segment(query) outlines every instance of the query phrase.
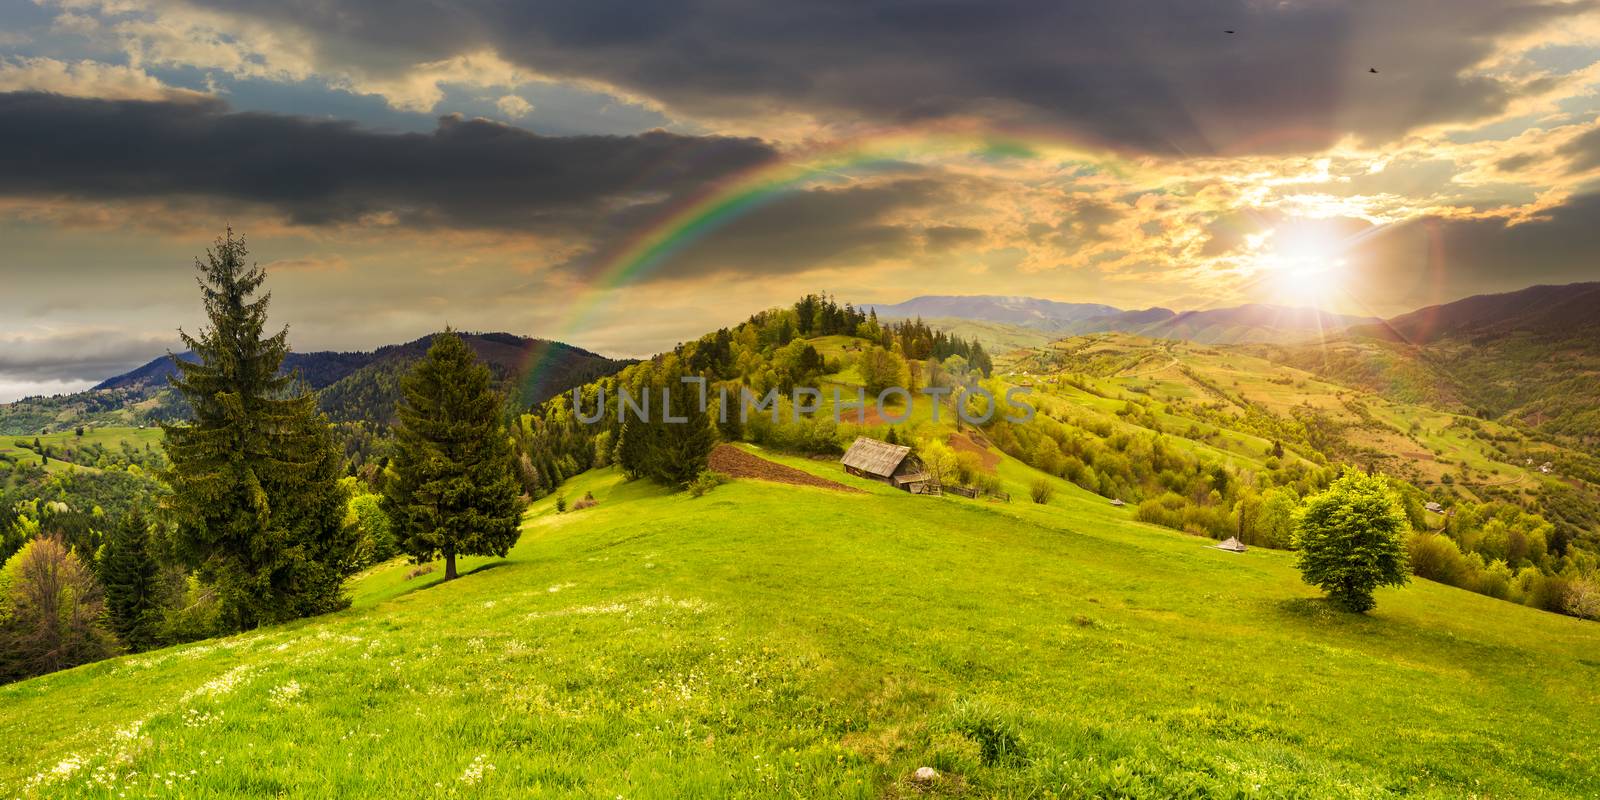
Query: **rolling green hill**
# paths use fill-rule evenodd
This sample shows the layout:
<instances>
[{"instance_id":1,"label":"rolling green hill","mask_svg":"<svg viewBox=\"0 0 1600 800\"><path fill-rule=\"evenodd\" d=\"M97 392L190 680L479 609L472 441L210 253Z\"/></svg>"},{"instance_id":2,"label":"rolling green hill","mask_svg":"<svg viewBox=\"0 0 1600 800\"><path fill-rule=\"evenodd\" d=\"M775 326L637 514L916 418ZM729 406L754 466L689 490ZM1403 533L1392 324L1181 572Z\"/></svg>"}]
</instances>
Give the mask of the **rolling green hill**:
<instances>
[{"instance_id":1,"label":"rolling green hill","mask_svg":"<svg viewBox=\"0 0 1600 800\"><path fill-rule=\"evenodd\" d=\"M1059 334L1019 325L1000 322L954 318L924 318L924 322L932 327L966 339L975 339L992 353L1004 353L1019 349L1042 346L1057 338Z\"/></svg>"},{"instance_id":2,"label":"rolling green hill","mask_svg":"<svg viewBox=\"0 0 1600 800\"><path fill-rule=\"evenodd\" d=\"M1600 793L1600 709L1591 688L1600 671L1600 627L1426 582L1382 592L1370 617L1335 613L1298 579L1288 554L1255 549L1239 556L1204 547L1207 541L1142 524L1062 481L1050 506L910 496L846 476L834 464L785 458L784 463L868 490L861 495L741 480L694 499L600 470L568 482L565 494L593 491L599 507L556 515L551 497L532 507L516 550L447 585L391 562L356 578L352 610L296 624L116 659L0 688L0 785L8 796L384 796L797 797L1029 796L1106 797L1576 797ZM997 469L1015 492L1038 475L1008 458ZM926 784L912 778L921 765L940 773Z\"/></svg>"}]
</instances>

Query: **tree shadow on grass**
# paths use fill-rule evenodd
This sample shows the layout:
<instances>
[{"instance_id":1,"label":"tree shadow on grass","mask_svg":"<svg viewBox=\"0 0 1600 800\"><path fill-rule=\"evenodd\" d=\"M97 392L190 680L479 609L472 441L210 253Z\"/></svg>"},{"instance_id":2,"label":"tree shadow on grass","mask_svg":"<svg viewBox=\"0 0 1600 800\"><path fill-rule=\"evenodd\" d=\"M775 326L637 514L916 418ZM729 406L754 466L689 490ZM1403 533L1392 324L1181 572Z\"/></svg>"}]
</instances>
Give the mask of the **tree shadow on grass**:
<instances>
[{"instance_id":1,"label":"tree shadow on grass","mask_svg":"<svg viewBox=\"0 0 1600 800\"><path fill-rule=\"evenodd\" d=\"M1279 612L1295 618L1313 627L1373 632L1383 623L1366 614L1347 611L1336 603L1325 597L1298 597L1278 600L1275 605Z\"/></svg>"},{"instance_id":2,"label":"tree shadow on grass","mask_svg":"<svg viewBox=\"0 0 1600 800\"><path fill-rule=\"evenodd\" d=\"M433 572L423 576L418 576L420 582L404 589L388 598L392 600L407 596L416 592L443 585L449 582L444 580L442 568L436 568ZM509 559L502 559L483 564L459 574L457 580L516 563Z\"/></svg>"}]
</instances>

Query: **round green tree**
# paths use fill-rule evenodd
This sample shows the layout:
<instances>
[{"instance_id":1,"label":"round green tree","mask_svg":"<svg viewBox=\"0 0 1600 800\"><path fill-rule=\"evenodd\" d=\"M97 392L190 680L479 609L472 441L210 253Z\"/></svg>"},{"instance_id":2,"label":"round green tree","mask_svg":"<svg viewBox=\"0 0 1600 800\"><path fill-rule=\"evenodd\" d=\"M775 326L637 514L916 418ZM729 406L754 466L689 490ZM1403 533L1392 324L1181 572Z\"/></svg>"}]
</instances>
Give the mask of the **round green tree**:
<instances>
[{"instance_id":1,"label":"round green tree","mask_svg":"<svg viewBox=\"0 0 1600 800\"><path fill-rule=\"evenodd\" d=\"M1409 527L1397 495L1389 487L1386 477L1348 470L1325 491L1309 498L1294 516L1295 543L1299 551L1298 564L1305 581L1324 590L1333 601L1351 612L1364 612L1374 607L1373 591L1379 586L1403 586L1411 577L1405 540Z\"/></svg>"}]
</instances>

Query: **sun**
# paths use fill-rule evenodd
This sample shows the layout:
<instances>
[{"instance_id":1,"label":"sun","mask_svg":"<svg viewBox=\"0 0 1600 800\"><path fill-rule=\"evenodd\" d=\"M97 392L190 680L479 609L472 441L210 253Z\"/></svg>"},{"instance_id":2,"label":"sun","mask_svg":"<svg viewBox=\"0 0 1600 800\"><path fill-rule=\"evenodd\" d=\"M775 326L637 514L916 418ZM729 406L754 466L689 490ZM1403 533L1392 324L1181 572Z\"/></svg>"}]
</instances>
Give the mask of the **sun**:
<instances>
[{"instance_id":1,"label":"sun","mask_svg":"<svg viewBox=\"0 0 1600 800\"><path fill-rule=\"evenodd\" d=\"M1324 232L1298 228L1276 229L1256 258L1256 264L1265 289L1279 304L1323 308L1333 305L1341 291L1347 262L1342 253L1345 244L1337 237Z\"/></svg>"}]
</instances>

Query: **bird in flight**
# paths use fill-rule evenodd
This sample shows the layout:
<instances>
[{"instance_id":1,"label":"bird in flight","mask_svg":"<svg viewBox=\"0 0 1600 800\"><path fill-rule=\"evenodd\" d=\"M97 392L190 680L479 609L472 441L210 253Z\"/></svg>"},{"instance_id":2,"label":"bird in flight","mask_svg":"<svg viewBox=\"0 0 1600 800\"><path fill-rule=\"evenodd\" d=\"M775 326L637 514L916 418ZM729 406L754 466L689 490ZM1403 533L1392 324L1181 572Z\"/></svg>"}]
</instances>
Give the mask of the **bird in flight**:
<instances>
[{"instance_id":1,"label":"bird in flight","mask_svg":"<svg viewBox=\"0 0 1600 800\"><path fill-rule=\"evenodd\" d=\"M1236 33L1236 31L1234 30L1225 30L1224 32L1225 34L1229 34L1231 35Z\"/></svg>"},{"instance_id":2,"label":"bird in flight","mask_svg":"<svg viewBox=\"0 0 1600 800\"><path fill-rule=\"evenodd\" d=\"M1369 69L1369 73L1374 74L1378 74L1379 70L1374 67L1370 68Z\"/></svg>"}]
</instances>

